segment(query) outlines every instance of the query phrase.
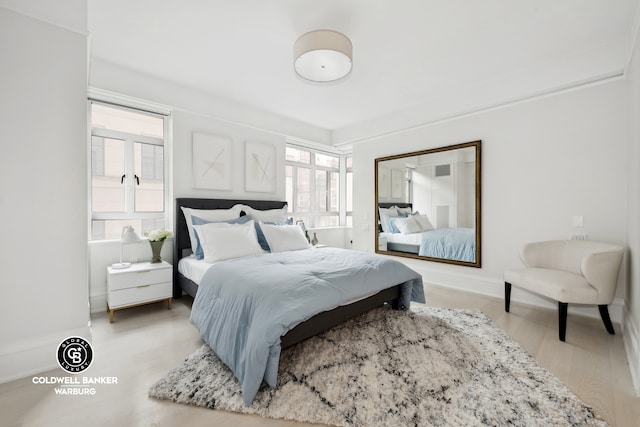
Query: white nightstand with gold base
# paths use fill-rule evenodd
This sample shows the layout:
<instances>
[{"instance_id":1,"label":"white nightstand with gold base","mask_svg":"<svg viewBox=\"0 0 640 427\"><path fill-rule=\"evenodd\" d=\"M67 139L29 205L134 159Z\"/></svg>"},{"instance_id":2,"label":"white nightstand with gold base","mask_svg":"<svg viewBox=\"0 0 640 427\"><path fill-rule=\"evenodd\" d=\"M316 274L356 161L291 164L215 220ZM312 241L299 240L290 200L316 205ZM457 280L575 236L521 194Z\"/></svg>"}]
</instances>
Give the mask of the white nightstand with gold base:
<instances>
[{"instance_id":1,"label":"white nightstand with gold base","mask_svg":"<svg viewBox=\"0 0 640 427\"><path fill-rule=\"evenodd\" d=\"M107 307L110 322L113 322L114 311L157 301L167 300L168 309L172 308L172 265L165 261L159 263L144 262L131 264L130 268L119 269L107 266Z\"/></svg>"}]
</instances>

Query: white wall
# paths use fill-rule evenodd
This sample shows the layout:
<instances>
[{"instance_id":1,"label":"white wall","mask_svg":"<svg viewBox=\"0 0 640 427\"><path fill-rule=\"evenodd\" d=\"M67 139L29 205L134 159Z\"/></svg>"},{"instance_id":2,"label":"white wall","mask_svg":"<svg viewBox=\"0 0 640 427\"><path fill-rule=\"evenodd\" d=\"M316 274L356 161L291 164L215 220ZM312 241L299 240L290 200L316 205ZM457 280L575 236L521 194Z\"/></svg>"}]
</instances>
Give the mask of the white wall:
<instances>
[{"instance_id":1,"label":"white wall","mask_svg":"<svg viewBox=\"0 0 640 427\"><path fill-rule=\"evenodd\" d=\"M92 60L89 83L91 87L165 105L172 109L172 167L169 173L172 184L173 198L188 197L264 200L285 200L285 136L291 136L300 140L313 139L317 142L327 142L330 137L329 132L309 125L227 102L200 92L128 70L100 60ZM193 188L192 171L192 135L194 131L224 136L233 140L232 171L232 191L201 190ZM244 147L247 140L272 144L276 150L276 188L274 193L245 192L244 161ZM120 246L118 242L90 243L90 276L91 312L104 311L106 304L106 266L119 260ZM346 238L345 228L319 231L318 237L322 243L344 245ZM126 260L141 260L151 258L147 241L127 248ZM172 239L163 246L162 258L172 263Z\"/></svg>"},{"instance_id":2,"label":"white wall","mask_svg":"<svg viewBox=\"0 0 640 427\"><path fill-rule=\"evenodd\" d=\"M626 290L624 319L625 331L625 344L631 372L638 396L640 393L640 220L640 80L640 33L636 33L631 61L626 73L629 87L627 97L629 109L628 134L628 150L627 167L629 172L627 180L628 192L628 201L627 218L629 255L628 282ZM640 7L636 7L636 29L640 18Z\"/></svg>"},{"instance_id":3,"label":"white wall","mask_svg":"<svg viewBox=\"0 0 640 427\"><path fill-rule=\"evenodd\" d=\"M572 228L572 215L582 215L589 239L607 241L626 245L627 161L626 124L626 81L619 79L612 82L513 105L371 140L354 146L354 193L360 195L354 202L354 249L373 251L374 245L374 199L373 176L374 159L378 157L482 139L482 268L478 269L416 260L403 260L419 271L426 281L501 297L503 293L502 273L505 269L520 266L519 250L526 241L569 238ZM620 322L626 274L622 271L616 299L611 309L612 318ZM514 293L513 299L555 305L550 301L543 301L519 291ZM588 307L588 313L598 317L597 308Z\"/></svg>"},{"instance_id":4,"label":"white wall","mask_svg":"<svg viewBox=\"0 0 640 427\"><path fill-rule=\"evenodd\" d=\"M57 366L55 352L58 344L68 336L77 335L90 339L87 276L87 231L85 226L87 216L87 156L86 113L87 53L86 36L8 10L0 6L0 52L2 75L0 79L0 153L0 235L3 241L0 251L0 284L2 288L0 309L0 382L40 372Z\"/></svg>"}]
</instances>

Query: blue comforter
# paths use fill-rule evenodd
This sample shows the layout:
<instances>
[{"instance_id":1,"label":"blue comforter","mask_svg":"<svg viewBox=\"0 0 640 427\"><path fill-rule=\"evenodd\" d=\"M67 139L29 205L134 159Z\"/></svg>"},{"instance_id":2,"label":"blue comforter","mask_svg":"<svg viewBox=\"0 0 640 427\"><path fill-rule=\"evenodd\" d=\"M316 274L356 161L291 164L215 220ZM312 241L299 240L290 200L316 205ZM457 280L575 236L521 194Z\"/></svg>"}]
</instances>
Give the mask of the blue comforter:
<instances>
[{"instance_id":1,"label":"blue comforter","mask_svg":"<svg viewBox=\"0 0 640 427\"><path fill-rule=\"evenodd\" d=\"M401 304L408 309L410 301L425 302L421 276L400 262L380 255L335 248L311 248L303 250L243 257L214 264L204 275L192 307L191 321L198 328L203 339L232 371L241 383L244 403L251 404L263 380L272 387L276 387L280 349L280 337L295 326L317 314L401 283Z\"/></svg>"},{"instance_id":2,"label":"blue comforter","mask_svg":"<svg viewBox=\"0 0 640 427\"><path fill-rule=\"evenodd\" d=\"M475 262L475 229L469 228L443 228L422 233L419 255L431 257L470 262Z\"/></svg>"}]
</instances>

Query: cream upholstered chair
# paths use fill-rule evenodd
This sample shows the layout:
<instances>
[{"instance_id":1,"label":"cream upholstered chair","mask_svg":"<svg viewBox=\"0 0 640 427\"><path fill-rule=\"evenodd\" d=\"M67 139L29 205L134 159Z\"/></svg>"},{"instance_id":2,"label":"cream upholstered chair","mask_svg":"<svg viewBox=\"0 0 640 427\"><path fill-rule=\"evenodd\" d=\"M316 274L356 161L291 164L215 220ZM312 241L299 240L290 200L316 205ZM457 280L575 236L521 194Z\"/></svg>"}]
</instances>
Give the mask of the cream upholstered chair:
<instances>
[{"instance_id":1,"label":"cream upholstered chair","mask_svg":"<svg viewBox=\"0 0 640 427\"><path fill-rule=\"evenodd\" d=\"M608 306L614 299L618 275L625 248L616 245L591 241L566 240L527 243L522 249L520 255L526 268L506 270L504 274L505 288L505 311L509 312L512 285L540 294L558 301L559 319L559 339L565 342L567 310L568 303L587 304L597 304L606 330L611 334L615 334L609 315Z\"/></svg>"}]
</instances>

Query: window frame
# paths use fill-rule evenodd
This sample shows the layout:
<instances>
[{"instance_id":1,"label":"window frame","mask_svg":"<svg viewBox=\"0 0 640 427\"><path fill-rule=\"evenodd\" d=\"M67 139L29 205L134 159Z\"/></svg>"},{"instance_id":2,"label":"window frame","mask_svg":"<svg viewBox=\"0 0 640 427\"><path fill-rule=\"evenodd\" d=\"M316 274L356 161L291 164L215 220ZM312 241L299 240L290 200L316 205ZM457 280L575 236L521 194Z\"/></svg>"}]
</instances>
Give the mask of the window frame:
<instances>
[{"instance_id":1,"label":"window frame","mask_svg":"<svg viewBox=\"0 0 640 427\"><path fill-rule=\"evenodd\" d=\"M172 149L172 110L165 106L90 88L87 102L87 139L88 163L89 167L87 171L88 179L87 191L88 197L87 231L90 242L112 241L115 239L94 239L92 232L92 220L131 220L164 219L164 229L173 230L171 157ZM125 141L125 169L128 175L129 170L135 171L135 143L158 145L163 146L163 212L135 212L135 188L132 177L127 177L125 184L125 212L93 212L92 202L92 140L94 136ZM135 134L114 130L99 128L93 128L92 119L92 104L103 105L112 108L126 110L139 114L143 114L163 119L163 138ZM142 236L142 230L135 231Z\"/></svg>"},{"instance_id":2,"label":"window frame","mask_svg":"<svg viewBox=\"0 0 640 427\"><path fill-rule=\"evenodd\" d=\"M298 162L293 160L287 160L285 155L285 167L292 167L291 207L289 205L289 213L297 220L296 216L310 217L310 224L304 224L309 228L323 228L342 227L346 226L346 218L348 214L346 210L346 176L347 172L346 167L346 158L351 157L351 153L334 152L287 142L285 149L290 148L307 152L311 154L309 163ZM315 179L316 171L324 171L337 173L338 183L338 211L319 211L316 207L316 181ZM310 170L310 208L309 212L298 211L297 206L297 196L298 192L297 175L297 169L300 167L305 168ZM316 164L315 154L334 157L338 159L338 167L334 168ZM315 219L328 216L338 217L338 225L318 226ZM330 206L329 200L327 199L327 205ZM329 192L326 198L330 197Z\"/></svg>"}]
</instances>

